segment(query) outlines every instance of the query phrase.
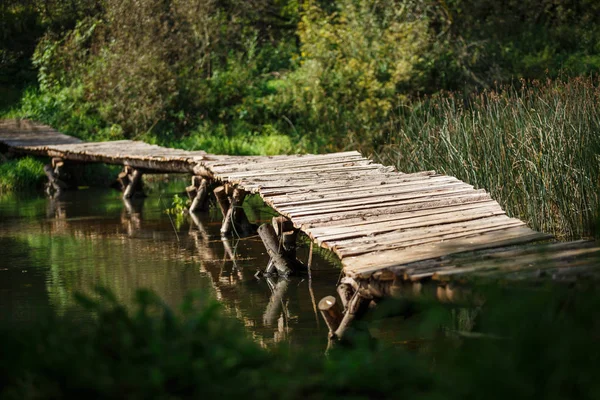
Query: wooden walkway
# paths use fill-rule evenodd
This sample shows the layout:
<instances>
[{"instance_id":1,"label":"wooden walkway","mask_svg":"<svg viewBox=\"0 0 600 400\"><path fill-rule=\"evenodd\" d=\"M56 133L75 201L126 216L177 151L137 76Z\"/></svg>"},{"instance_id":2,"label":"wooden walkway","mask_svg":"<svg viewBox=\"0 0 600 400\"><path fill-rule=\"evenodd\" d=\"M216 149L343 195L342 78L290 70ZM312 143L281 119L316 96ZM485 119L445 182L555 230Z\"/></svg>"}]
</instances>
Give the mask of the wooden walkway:
<instances>
[{"instance_id":1,"label":"wooden walkway","mask_svg":"<svg viewBox=\"0 0 600 400\"><path fill-rule=\"evenodd\" d=\"M68 161L120 164L150 172L183 172L235 186L262 197L269 206L292 221L293 225L307 235L317 244L334 252L342 261L344 277L357 289L361 282L433 279L444 279L461 274L487 274L504 271L508 275L521 271L526 275L540 276L542 270L552 267L546 261L553 260L552 268L565 269L567 275L589 273L596 266L600 249L590 242L559 243L545 245L541 253L526 245L531 242L548 241L551 237L528 228L521 220L508 217L499 205L489 194L455 178L430 171L406 174L373 162L355 151L322 155L262 156L218 156L199 151L183 151L132 141L89 143L61 134L46 126L28 121L5 120L0 123L0 145L13 152L55 157Z\"/></svg>"}]
</instances>

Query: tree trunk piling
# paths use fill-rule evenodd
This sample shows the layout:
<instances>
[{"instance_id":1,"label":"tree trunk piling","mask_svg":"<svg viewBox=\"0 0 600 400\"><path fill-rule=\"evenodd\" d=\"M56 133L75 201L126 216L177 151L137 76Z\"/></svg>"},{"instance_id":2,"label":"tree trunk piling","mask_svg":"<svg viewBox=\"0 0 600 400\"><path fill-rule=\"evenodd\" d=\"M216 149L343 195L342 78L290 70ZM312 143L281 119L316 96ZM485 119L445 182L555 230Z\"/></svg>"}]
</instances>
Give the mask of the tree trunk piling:
<instances>
[{"instance_id":1,"label":"tree trunk piling","mask_svg":"<svg viewBox=\"0 0 600 400\"><path fill-rule=\"evenodd\" d=\"M201 211L207 211L208 207L209 179L204 178L197 176L192 176L192 184L185 188L188 196L192 202L189 208L189 212L193 213Z\"/></svg>"},{"instance_id":2,"label":"tree trunk piling","mask_svg":"<svg viewBox=\"0 0 600 400\"><path fill-rule=\"evenodd\" d=\"M297 237L299 232L287 218L281 216L272 218L272 224L266 223L262 224L258 229L258 233L271 259L264 274L268 275L276 270L279 275L286 276L296 272L303 267L302 263L296 259L296 247Z\"/></svg>"},{"instance_id":3,"label":"tree trunk piling","mask_svg":"<svg viewBox=\"0 0 600 400\"><path fill-rule=\"evenodd\" d=\"M228 235L234 233L239 236L252 234L256 232L256 225L250 223L243 208L243 203L247 194L246 191L240 188L234 188L230 185L226 185L215 188L213 192L221 210L223 217L222 226L220 231L222 235Z\"/></svg>"},{"instance_id":4,"label":"tree trunk piling","mask_svg":"<svg viewBox=\"0 0 600 400\"><path fill-rule=\"evenodd\" d=\"M343 313L339 305L339 304L334 296L327 296L319 301L318 307L321 314L325 322L329 329L330 338L338 328L343 318Z\"/></svg>"}]
</instances>

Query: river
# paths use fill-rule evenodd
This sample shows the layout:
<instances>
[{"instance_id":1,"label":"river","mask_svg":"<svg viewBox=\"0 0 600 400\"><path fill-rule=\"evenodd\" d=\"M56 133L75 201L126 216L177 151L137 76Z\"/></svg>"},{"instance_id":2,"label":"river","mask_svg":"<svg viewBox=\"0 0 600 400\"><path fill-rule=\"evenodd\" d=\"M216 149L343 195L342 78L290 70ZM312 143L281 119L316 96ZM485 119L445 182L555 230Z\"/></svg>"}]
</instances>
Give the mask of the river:
<instances>
[{"instance_id":1,"label":"river","mask_svg":"<svg viewBox=\"0 0 600 400\"><path fill-rule=\"evenodd\" d=\"M176 308L189 291L200 291L219 301L225 313L239 320L256 341L266 346L281 342L292 345L323 350L326 346L327 328L316 312L316 303L324 296L333 294L341 271L337 259L326 251L313 252L311 279L306 275L287 280L256 278L255 273L267 265L269 258L259 237L222 239L219 231L222 218L218 207L212 206L209 212L193 215L171 215L165 211L172 206L173 195L182 193L186 183L182 178L172 177L148 185L148 198L126 203L117 190L89 188L65 193L58 200L52 200L39 193L0 196L0 323L28 322L43 316L49 312L63 313L74 308L74 292L91 293L96 285L108 286L124 304L132 305L135 289L146 288L153 290L171 307ZM250 221L269 222L275 213L257 197L251 197L244 206ZM307 260L310 249L308 241L300 241L298 259ZM387 337L396 330L392 327L379 330ZM376 332L380 329L374 325L372 331Z\"/></svg>"}]
</instances>

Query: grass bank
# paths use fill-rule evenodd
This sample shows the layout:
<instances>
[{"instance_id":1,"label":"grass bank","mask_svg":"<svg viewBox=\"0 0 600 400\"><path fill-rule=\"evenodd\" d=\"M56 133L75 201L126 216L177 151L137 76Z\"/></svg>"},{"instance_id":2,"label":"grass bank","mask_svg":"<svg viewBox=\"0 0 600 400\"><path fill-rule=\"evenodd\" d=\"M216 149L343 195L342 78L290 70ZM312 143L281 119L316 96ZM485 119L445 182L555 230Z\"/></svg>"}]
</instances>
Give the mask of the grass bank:
<instances>
[{"instance_id":1,"label":"grass bank","mask_svg":"<svg viewBox=\"0 0 600 400\"><path fill-rule=\"evenodd\" d=\"M457 177L478 187L487 189L510 214L526 221L534 228L563 237L571 238L598 235L596 221L600 220L600 106L600 81L596 78L572 78L565 80L523 82L467 96L445 93L413 103L398 109L386 133L358 143L366 152L374 152L383 163L395 165L401 171L409 172L432 169Z\"/></svg>"},{"instance_id":2,"label":"grass bank","mask_svg":"<svg viewBox=\"0 0 600 400\"><path fill-rule=\"evenodd\" d=\"M38 159L31 157L3 161L0 159L0 194L18 191L27 191L39 189L43 186L45 174L43 168L43 162Z\"/></svg>"},{"instance_id":3,"label":"grass bank","mask_svg":"<svg viewBox=\"0 0 600 400\"><path fill-rule=\"evenodd\" d=\"M327 357L293 348L264 349L251 340L238 323L224 317L216 303L191 295L178 311L170 309L152 293L143 291L136 294L138 306L133 310L126 309L108 292L102 289L100 300L78 296L79 304L90 312L90 317L80 320L68 313L23 325L0 328L0 399L15 399L88 397L97 398L238 398L242 396L260 399L281 398L288 399L371 398L454 399L489 398L595 399L600 391L599 373L600 349L598 343L600 296L595 288L540 287L536 289L487 290L485 306L470 309L474 334L469 338L455 330L460 309L425 303L418 304L420 345L409 351L402 347L390 347L354 336L352 346L339 347ZM399 306L388 304L388 310Z\"/></svg>"}]
</instances>

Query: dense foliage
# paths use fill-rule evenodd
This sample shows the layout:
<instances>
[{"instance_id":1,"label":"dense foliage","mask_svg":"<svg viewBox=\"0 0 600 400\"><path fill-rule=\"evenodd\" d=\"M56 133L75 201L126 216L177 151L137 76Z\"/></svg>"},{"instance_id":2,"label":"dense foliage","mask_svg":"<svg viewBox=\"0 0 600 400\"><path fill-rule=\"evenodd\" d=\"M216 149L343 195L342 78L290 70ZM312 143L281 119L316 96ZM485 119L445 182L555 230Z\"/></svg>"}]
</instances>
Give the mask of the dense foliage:
<instances>
[{"instance_id":1,"label":"dense foliage","mask_svg":"<svg viewBox=\"0 0 600 400\"><path fill-rule=\"evenodd\" d=\"M335 2L284 0L227 1L203 0L117 0L23 1L10 0L2 4L2 82L30 79L22 76L30 56L38 73L39 89L26 98L24 114L60 125L68 131L103 138L145 136L165 143L187 137L186 146L203 145L209 136L287 136L309 149L340 146L338 140L350 133L358 140L367 141L370 133L385 130L390 112L419 93L430 93L445 89L472 90L519 77L532 78L593 72L600 68L600 6L595 1L533 0L504 2L459 0L445 1L421 0L339 0Z\"/></svg>"},{"instance_id":2,"label":"dense foliage","mask_svg":"<svg viewBox=\"0 0 600 400\"><path fill-rule=\"evenodd\" d=\"M590 0L511 0L506 2L462 0L344 0L330 1L266 0L110 0L28 1L6 0L0 8L1 67L0 78L6 104L14 101L21 87L26 87L19 105L4 114L41 120L64 132L92 140L135 138L170 146L233 154L271 154L310 151L323 152L354 148L397 165L404 172L426 167L450 173L491 192L513 213L546 230L564 236L590 235L590 219L598 213L597 79L573 80L573 76L596 74L600 69L600 3Z\"/></svg>"},{"instance_id":3,"label":"dense foliage","mask_svg":"<svg viewBox=\"0 0 600 400\"><path fill-rule=\"evenodd\" d=\"M296 349L263 349L250 339L239 325L221 314L218 305L199 296L190 296L178 312L171 310L152 293L142 291L137 294L137 309L129 310L120 304L111 293L101 290L101 299L79 297L79 303L90 311L91 317L81 321L67 314L0 331L0 399L21 399L82 397L105 398L237 398L241 396L255 398L400 398L455 399L491 398L595 399L600 392L597 378L600 352L594 332L598 332L600 298L594 288L572 289L551 287L488 292L485 307L470 311L475 317L472 333L456 331L456 322L461 310L420 302L413 310L420 311L419 344L411 351L401 347L391 348L354 335L353 346L338 348L327 357Z\"/></svg>"}]
</instances>

